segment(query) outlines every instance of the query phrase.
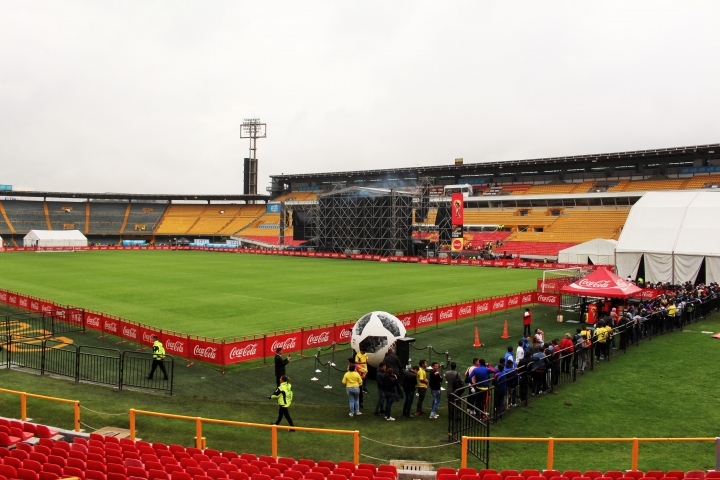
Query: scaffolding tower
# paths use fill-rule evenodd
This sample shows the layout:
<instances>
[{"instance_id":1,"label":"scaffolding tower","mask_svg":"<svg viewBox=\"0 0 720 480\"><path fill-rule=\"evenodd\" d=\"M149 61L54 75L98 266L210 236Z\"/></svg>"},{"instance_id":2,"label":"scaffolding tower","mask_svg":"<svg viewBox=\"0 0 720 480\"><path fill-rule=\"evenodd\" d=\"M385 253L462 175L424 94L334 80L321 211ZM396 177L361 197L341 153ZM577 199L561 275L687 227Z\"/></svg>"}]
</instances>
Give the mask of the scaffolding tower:
<instances>
[{"instance_id":1,"label":"scaffolding tower","mask_svg":"<svg viewBox=\"0 0 720 480\"><path fill-rule=\"evenodd\" d=\"M406 255L412 246L412 222L413 194L392 189L381 189L357 187L349 187L318 196L318 205L313 211L313 242L319 250L353 254Z\"/></svg>"}]
</instances>

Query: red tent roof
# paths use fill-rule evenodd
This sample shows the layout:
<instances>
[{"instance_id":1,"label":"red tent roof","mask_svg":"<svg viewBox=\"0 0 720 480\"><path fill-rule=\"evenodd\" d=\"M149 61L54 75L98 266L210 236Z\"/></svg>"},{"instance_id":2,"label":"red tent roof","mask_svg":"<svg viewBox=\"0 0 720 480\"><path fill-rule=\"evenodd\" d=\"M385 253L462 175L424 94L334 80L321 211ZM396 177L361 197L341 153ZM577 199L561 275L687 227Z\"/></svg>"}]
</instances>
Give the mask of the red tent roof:
<instances>
[{"instance_id":1,"label":"red tent roof","mask_svg":"<svg viewBox=\"0 0 720 480\"><path fill-rule=\"evenodd\" d=\"M609 271L604 269L599 269L594 272L571 284L562 288L561 293L585 296L624 298L631 296L643 290L633 284L626 281Z\"/></svg>"}]
</instances>

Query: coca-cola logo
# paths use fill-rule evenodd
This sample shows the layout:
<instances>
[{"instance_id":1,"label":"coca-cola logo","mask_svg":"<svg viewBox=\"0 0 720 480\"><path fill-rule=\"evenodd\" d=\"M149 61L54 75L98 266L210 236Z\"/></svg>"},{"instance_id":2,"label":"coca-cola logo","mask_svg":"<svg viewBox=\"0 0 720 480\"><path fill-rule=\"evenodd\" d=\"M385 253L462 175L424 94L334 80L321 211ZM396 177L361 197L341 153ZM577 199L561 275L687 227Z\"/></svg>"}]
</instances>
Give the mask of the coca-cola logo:
<instances>
[{"instance_id":1,"label":"coca-cola logo","mask_svg":"<svg viewBox=\"0 0 720 480\"><path fill-rule=\"evenodd\" d=\"M577 282L578 286L590 288L606 288L610 287L610 280L603 280L593 281L586 279L582 279Z\"/></svg>"},{"instance_id":2,"label":"coca-cola logo","mask_svg":"<svg viewBox=\"0 0 720 480\"><path fill-rule=\"evenodd\" d=\"M537 297L538 302L542 302L555 303L557 300L557 296L553 295L542 295L540 293Z\"/></svg>"},{"instance_id":3,"label":"coca-cola logo","mask_svg":"<svg viewBox=\"0 0 720 480\"><path fill-rule=\"evenodd\" d=\"M137 337L137 333L138 333L136 328L124 326L122 332L123 336L127 337L128 338L136 339Z\"/></svg>"},{"instance_id":4,"label":"coca-cola logo","mask_svg":"<svg viewBox=\"0 0 720 480\"><path fill-rule=\"evenodd\" d=\"M233 347L230 352L229 356L230 360L251 357L257 354L258 343L252 343L242 347ZM217 349L210 347L203 349L199 346L195 346L195 354L199 356L205 356L205 358L210 358L214 359L216 354ZM203 353L197 353L202 351Z\"/></svg>"},{"instance_id":5,"label":"coca-cola logo","mask_svg":"<svg viewBox=\"0 0 720 480\"><path fill-rule=\"evenodd\" d=\"M472 312L472 306L468 305L466 306L459 307L458 311L458 315L470 315Z\"/></svg>"},{"instance_id":6,"label":"coca-cola logo","mask_svg":"<svg viewBox=\"0 0 720 480\"><path fill-rule=\"evenodd\" d=\"M505 300L503 299L504 300L494 301L493 304L493 309L497 309L504 308L505 306Z\"/></svg>"},{"instance_id":7,"label":"coca-cola logo","mask_svg":"<svg viewBox=\"0 0 720 480\"><path fill-rule=\"evenodd\" d=\"M308 346L315 345L322 343L329 342L330 338L330 334L329 331L325 331L317 335L310 334L307 338L306 343Z\"/></svg>"},{"instance_id":8,"label":"coca-cola logo","mask_svg":"<svg viewBox=\"0 0 720 480\"><path fill-rule=\"evenodd\" d=\"M271 351L275 351L278 348L282 348L287 350L295 348L297 340L297 336L292 336L283 341L277 341L277 340L273 342L271 347Z\"/></svg>"},{"instance_id":9,"label":"coca-cola logo","mask_svg":"<svg viewBox=\"0 0 720 480\"><path fill-rule=\"evenodd\" d=\"M520 300L519 297L510 297L508 300L508 305L519 305Z\"/></svg>"},{"instance_id":10,"label":"coca-cola logo","mask_svg":"<svg viewBox=\"0 0 720 480\"><path fill-rule=\"evenodd\" d=\"M489 302L483 302L485 303L477 304L476 308L476 312L480 313L489 311L490 306Z\"/></svg>"},{"instance_id":11,"label":"coca-cola logo","mask_svg":"<svg viewBox=\"0 0 720 480\"><path fill-rule=\"evenodd\" d=\"M527 303L531 303L533 298L532 294L530 294L522 296L522 302L523 304Z\"/></svg>"},{"instance_id":12,"label":"coca-cola logo","mask_svg":"<svg viewBox=\"0 0 720 480\"><path fill-rule=\"evenodd\" d=\"M428 313L418 315L417 318L417 322L418 324L429 323L433 321L434 319L434 312L426 312Z\"/></svg>"},{"instance_id":13,"label":"coca-cola logo","mask_svg":"<svg viewBox=\"0 0 720 480\"><path fill-rule=\"evenodd\" d=\"M351 329L346 328L342 328L340 332L339 337L342 341L344 339L349 339L351 336Z\"/></svg>"},{"instance_id":14,"label":"coca-cola logo","mask_svg":"<svg viewBox=\"0 0 720 480\"><path fill-rule=\"evenodd\" d=\"M3 302L7 301L7 294L3 293L1 294L0 295L0 300L4 301Z\"/></svg>"},{"instance_id":15,"label":"coca-cola logo","mask_svg":"<svg viewBox=\"0 0 720 480\"><path fill-rule=\"evenodd\" d=\"M17 297L13 295L9 297L9 303L17 303Z\"/></svg>"},{"instance_id":16,"label":"coca-cola logo","mask_svg":"<svg viewBox=\"0 0 720 480\"><path fill-rule=\"evenodd\" d=\"M40 304L36 301L32 301L30 304L30 308L34 310L40 310L39 305Z\"/></svg>"},{"instance_id":17,"label":"coca-cola logo","mask_svg":"<svg viewBox=\"0 0 720 480\"><path fill-rule=\"evenodd\" d=\"M450 319L454 318L454 309L450 308L450 309L443 310L439 312L439 319L441 320L446 319Z\"/></svg>"},{"instance_id":18,"label":"coca-cola logo","mask_svg":"<svg viewBox=\"0 0 720 480\"><path fill-rule=\"evenodd\" d=\"M173 351L179 353L183 353L184 351L184 342L181 340L172 341L168 340L165 344L165 348L170 351Z\"/></svg>"},{"instance_id":19,"label":"coca-cola logo","mask_svg":"<svg viewBox=\"0 0 720 480\"><path fill-rule=\"evenodd\" d=\"M106 320L104 323L104 327L106 331L110 331L111 332L116 333L117 331L118 326L116 322Z\"/></svg>"},{"instance_id":20,"label":"coca-cola logo","mask_svg":"<svg viewBox=\"0 0 720 480\"><path fill-rule=\"evenodd\" d=\"M101 318L98 316L92 315L88 315L86 318L86 324L91 326L98 327L99 329L101 322Z\"/></svg>"},{"instance_id":21,"label":"coca-cola logo","mask_svg":"<svg viewBox=\"0 0 720 480\"><path fill-rule=\"evenodd\" d=\"M403 317L398 317L398 318L405 327L410 327L411 325L412 316L405 316Z\"/></svg>"},{"instance_id":22,"label":"coca-cola logo","mask_svg":"<svg viewBox=\"0 0 720 480\"><path fill-rule=\"evenodd\" d=\"M142 337L143 341L150 343L153 343L154 341L152 334L145 331L143 331L143 333Z\"/></svg>"},{"instance_id":23,"label":"coca-cola logo","mask_svg":"<svg viewBox=\"0 0 720 480\"><path fill-rule=\"evenodd\" d=\"M528 267L528 263L524 262L520 262L516 265L520 268L526 268Z\"/></svg>"}]
</instances>

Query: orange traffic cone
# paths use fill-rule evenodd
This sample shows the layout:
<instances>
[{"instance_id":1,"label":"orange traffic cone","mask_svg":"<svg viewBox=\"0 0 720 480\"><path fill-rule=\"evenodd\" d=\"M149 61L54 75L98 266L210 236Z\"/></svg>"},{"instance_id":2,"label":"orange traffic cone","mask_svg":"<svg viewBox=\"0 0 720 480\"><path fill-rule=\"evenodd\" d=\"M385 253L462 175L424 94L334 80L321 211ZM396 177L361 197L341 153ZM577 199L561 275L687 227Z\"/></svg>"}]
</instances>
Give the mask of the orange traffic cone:
<instances>
[{"instance_id":1,"label":"orange traffic cone","mask_svg":"<svg viewBox=\"0 0 720 480\"><path fill-rule=\"evenodd\" d=\"M481 347L485 346L480 342L479 332L477 326L475 329L475 341L473 346L476 347Z\"/></svg>"},{"instance_id":2,"label":"orange traffic cone","mask_svg":"<svg viewBox=\"0 0 720 480\"><path fill-rule=\"evenodd\" d=\"M509 334L508 333L508 322L506 319L504 322L504 330L502 335L501 338L505 339L510 338Z\"/></svg>"}]
</instances>

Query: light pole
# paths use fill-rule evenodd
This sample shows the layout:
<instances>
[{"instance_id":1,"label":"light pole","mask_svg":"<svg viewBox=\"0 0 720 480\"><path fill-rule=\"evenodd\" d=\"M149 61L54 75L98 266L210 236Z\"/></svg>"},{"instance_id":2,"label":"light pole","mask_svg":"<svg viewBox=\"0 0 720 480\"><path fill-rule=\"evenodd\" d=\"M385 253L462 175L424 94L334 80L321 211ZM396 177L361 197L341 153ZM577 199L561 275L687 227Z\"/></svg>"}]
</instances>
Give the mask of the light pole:
<instances>
[{"instance_id":1,"label":"light pole","mask_svg":"<svg viewBox=\"0 0 720 480\"><path fill-rule=\"evenodd\" d=\"M257 195L257 170L256 140L259 138L266 138L266 124L260 122L260 118L252 118L250 119L244 119L240 129L240 138L249 138L250 142L249 157L244 159L244 182L243 193L246 195Z\"/></svg>"}]
</instances>

